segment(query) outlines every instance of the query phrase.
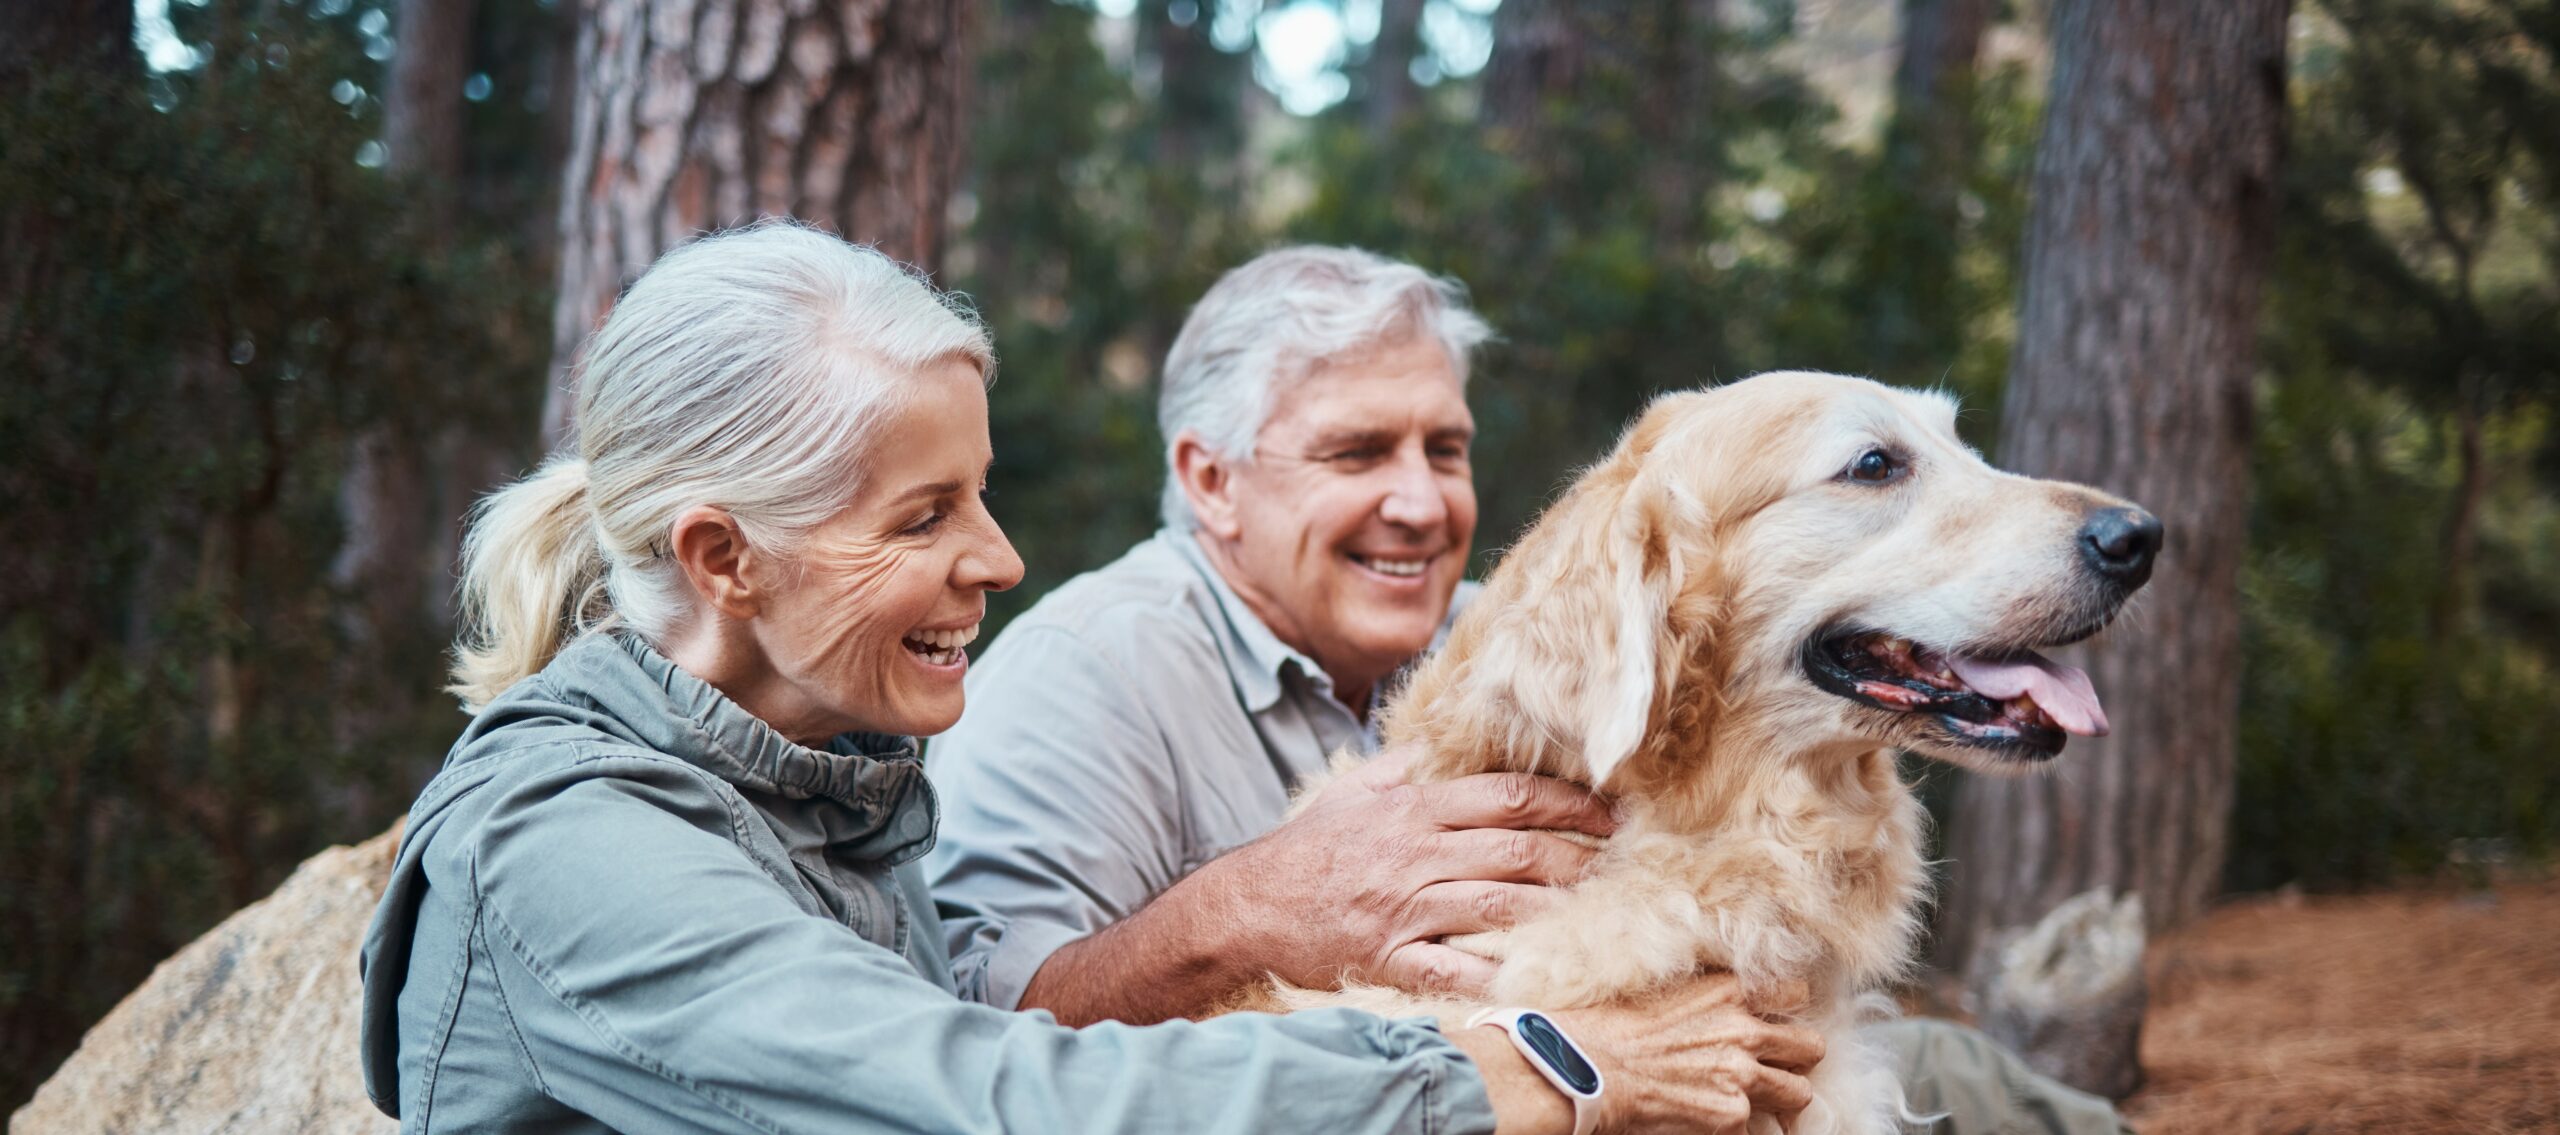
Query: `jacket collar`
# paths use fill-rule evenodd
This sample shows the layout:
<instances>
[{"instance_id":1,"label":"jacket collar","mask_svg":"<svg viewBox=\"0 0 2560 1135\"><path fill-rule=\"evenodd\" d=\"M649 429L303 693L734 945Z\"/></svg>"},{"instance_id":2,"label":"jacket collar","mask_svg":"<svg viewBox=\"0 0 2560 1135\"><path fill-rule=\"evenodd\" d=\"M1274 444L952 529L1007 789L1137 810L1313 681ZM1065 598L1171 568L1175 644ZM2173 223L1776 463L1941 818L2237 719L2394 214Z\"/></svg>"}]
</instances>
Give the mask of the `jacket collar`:
<instances>
[{"instance_id":1,"label":"jacket collar","mask_svg":"<svg viewBox=\"0 0 2560 1135\"><path fill-rule=\"evenodd\" d=\"M544 673L555 691L591 700L595 710L639 744L698 766L745 790L795 799L825 798L848 806L842 823L829 823L828 842L853 856L896 864L921 856L932 844L938 807L918 759L918 746L912 738L872 733L842 733L821 750L794 743L716 689L628 633L594 633L566 648Z\"/></svg>"}]
</instances>

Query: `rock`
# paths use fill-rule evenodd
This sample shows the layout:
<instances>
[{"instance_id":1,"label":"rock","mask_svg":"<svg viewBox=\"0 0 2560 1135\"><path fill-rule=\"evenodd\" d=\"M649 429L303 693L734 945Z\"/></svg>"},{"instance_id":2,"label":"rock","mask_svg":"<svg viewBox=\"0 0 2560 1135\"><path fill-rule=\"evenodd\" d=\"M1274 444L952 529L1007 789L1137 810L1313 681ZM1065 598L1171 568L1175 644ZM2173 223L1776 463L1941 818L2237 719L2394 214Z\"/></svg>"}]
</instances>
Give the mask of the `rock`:
<instances>
[{"instance_id":1,"label":"rock","mask_svg":"<svg viewBox=\"0 0 2560 1135\"><path fill-rule=\"evenodd\" d=\"M1980 1025L1985 1032L2020 1054L2037 1071L2079 1089L2119 1101L2141 1086L2140 1034L2148 996L2143 964L2145 937L2143 906L2139 894L2116 899L2103 889L2070 898L2034 926L2014 935L1997 953L1997 965L1980 992Z\"/></svg>"},{"instance_id":2,"label":"rock","mask_svg":"<svg viewBox=\"0 0 2560 1135\"><path fill-rule=\"evenodd\" d=\"M147 981L88 1033L79 1048L10 1121L12 1135L105 1132L133 1135L297 1132L315 1135L385 1135L398 1125L375 1109L365 1094L357 1047L360 998L357 958L362 936L392 868L401 827L394 829L358 846L330 848L301 865L275 893L235 914L159 966Z\"/></svg>"}]
</instances>

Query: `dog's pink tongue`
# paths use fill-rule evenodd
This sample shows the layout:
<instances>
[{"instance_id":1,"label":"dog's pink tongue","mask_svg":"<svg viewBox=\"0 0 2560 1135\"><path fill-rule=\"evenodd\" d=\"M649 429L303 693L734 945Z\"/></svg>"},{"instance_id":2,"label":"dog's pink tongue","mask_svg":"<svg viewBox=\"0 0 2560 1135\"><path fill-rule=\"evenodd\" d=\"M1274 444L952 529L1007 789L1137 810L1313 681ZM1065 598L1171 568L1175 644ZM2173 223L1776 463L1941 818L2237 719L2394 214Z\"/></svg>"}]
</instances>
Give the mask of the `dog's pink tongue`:
<instances>
[{"instance_id":1,"label":"dog's pink tongue","mask_svg":"<svg viewBox=\"0 0 2560 1135\"><path fill-rule=\"evenodd\" d=\"M2085 671L2056 663L2031 651L2000 661L1950 654L1947 661L1968 686L1987 697L2003 701L2024 694L2031 697L2067 733L2084 736L2104 736L2110 729L2101 704Z\"/></svg>"}]
</instances>

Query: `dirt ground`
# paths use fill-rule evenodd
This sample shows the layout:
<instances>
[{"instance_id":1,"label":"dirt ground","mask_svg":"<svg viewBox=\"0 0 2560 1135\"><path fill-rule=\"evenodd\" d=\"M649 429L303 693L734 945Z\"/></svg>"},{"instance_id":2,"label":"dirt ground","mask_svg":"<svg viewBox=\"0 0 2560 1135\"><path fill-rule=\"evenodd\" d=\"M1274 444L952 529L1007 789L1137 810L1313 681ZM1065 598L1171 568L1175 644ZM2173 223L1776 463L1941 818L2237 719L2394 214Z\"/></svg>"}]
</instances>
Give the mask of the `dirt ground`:
<instances>
[{"instance_id":1,"label":"dirt ground","mask_svg":"<svg viewBox=\"0 0 2560 1135\"><path fill-rule=\"evenodd\" d=\"M2153 996L2142 1045L2147 1085L2125 1108L2144 1135L2204 1135L2560 1133L2560 883L2546 881L2471 892L2452 891L2327 898L2261 898L2235 903L2155 947L2149 962Z\"/></svg>"}]
</instances>

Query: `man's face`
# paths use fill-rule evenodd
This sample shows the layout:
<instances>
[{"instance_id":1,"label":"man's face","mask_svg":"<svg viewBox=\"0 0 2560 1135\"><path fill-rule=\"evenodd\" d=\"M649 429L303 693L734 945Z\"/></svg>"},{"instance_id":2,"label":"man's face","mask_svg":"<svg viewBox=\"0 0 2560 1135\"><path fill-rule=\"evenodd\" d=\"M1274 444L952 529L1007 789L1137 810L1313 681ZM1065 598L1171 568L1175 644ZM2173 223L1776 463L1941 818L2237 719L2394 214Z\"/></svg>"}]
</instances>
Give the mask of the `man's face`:
<instances>
[{"instance_id":1,"label":"man's face","mask_svg":"<svg viewBox=\"0 0 2560 1135\"><path fill-rule=\"evenodd\" d=\"M1428 646L1462 577L1477 516L1468 455L1474 427L1457 378L1441 345L1429 337L1416 335L1322 365L1300 380L1281 384L1250 461L1231 463L1230 512L1208 527L1226 552L1222 566L1229 581L1282 640L1312 656L1351 695L1381 679Z\"/></svg>"}]
</instances>

